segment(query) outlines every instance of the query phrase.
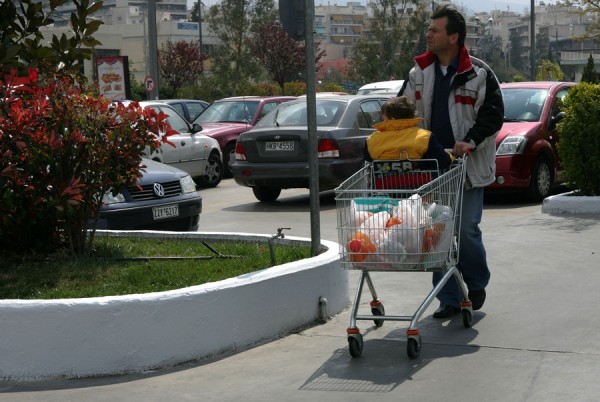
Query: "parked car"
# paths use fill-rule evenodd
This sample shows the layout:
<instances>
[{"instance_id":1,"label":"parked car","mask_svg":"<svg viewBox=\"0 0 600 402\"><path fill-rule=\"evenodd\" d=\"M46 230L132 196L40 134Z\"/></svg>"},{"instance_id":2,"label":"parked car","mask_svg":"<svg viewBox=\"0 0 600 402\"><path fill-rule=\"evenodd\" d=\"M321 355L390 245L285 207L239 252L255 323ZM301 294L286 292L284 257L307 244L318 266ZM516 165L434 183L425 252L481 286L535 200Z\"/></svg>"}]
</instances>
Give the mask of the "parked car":
<instances>
[{"instance_id":1,"label":"parked car","mask_svg":"<svg viewBox=\"0 0 600 402\"><path fill-rule=\"evenodd\" d=\"M223 175L223 164L221 148L216 140L201 133L202 127L198 125L191 125L174 109L161 101L140 101L140 106L144 108L150 108L163 112L168 115L167 121L173 130L179 132L169 137L169 141L175 144L175 148L169 144L163 143L160 150L146 156L154 160L176 167L189 173L199 186L206 187L215 187L221 182Z\"/></svg>"},{"instance_id":2,"label":"parked car","mask_svg":"<svg viewBox=\"0 0 600 402\"><path fill-rule=\"evenodd\" d=\"M202 100L180 99L161 99L160 101L168 104L180 113L188 122L192 123L194 119L208 107L210 103Z\"/></svg>"},{"instance_id":3,"label":"parked car","mask_svg":"<svg viewBox=\"0 0 600 402\"><path fill-rule=\"evenodd\" d=\"M96 229L123 230L159 230L182 231L197 231L199 224L199 220L202 209L202 198L200 193L196 191L196 185L189 174L177 168L148 159L143 159L141 165L145 166L142 177L138 180L137 185L122 189L115 197L110 193L105 194Z\"/></svg>"},{"instance_id":4,"label":"parked car","mask_svg":"<svg viewBox=\"0 0 600 402\"><path fill-rule=\"evenodd\" d=\"M309 188L307 105L305 98L281 104L272 112L267 115L252 129L240 135L237 142L233 167L233 176L237 184L251 187L258 201L271 202L278 198L282 189L295 188ZM372 125L381 121L381 107L390 97L383 95L348 96L335 95L316 98L319 184L320 190L333 189L364 165L363 150L366 138L374 131Z\"/></svg>"},{"instance_id":5,"label":"parked car","mask_svg":"<svg viewBox=\"0 0 600 402\"><path fill-rule=\"evenodd\" d=\"M517 82L501 84L505 107L505 116L502 128L496 139L496 181L488 187L488 191L524 191L527 198L533 201L539 201L548 196L559 175L560 163L556 147L559 137L556 126L564 114L562 110L562 102L569 90L576 83L570 82Z\"/></svg>"},{"instance_id":6,"label":"parked car","mask_svg":"<svg viewBox=\"0 0 600 402\"><path fill-rule=\"evenodd\" d=\"M244 97L234 97L218 100L214 102L194 120L194 123L202 125L202 133L217 140L223 152L223 160L225 168L225 177L231 177L231 165L234 161L235 145L237 139L240 134L250 129L265 115L281 103L296 99L292 96L261 97L257 96L248 96Z\"/></svg>"},{"instance_id":7,"label":"parked car","mask_svg":"<svg viewBox=\"0 0 600 402\"><path fill-rule=\"evenodd\" d=\"M384 81L371 83L364 85L357 90L357 95L362 95L375 93L376 94L391 94L392 96L396 96L401 88L405 80L391 80L389 81Z\"/></svg>"}]
</instances>

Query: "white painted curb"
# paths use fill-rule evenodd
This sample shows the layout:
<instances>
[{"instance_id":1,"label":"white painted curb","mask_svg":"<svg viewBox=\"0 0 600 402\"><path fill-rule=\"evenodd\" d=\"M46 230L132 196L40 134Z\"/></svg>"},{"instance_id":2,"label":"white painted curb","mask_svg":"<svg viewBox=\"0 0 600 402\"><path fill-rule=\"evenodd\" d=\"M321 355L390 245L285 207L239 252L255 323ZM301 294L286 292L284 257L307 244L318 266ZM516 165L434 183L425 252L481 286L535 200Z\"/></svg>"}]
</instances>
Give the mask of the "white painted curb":
<instances>
[{"instance_id":1,"label":"white painted curb","mask_svg":"<svg viewBox=\"0 0 600 402\"><path fill-rule=\"evenodd\" d=\"M226 280L167 292L121 296L78 299L44 300L0 300L0 380L35 381L46 379L84 377L137 372L176 364L217 354L234 349L242 349L256 343L274 338L319 320L321 307L318 300L326 298L327 317L339 313L349 305L348 275L339 262L339 244L323 240L322 245L327 250L317 257L277 266ZM255 234L144 232L130 232L146 236L169 236L204 239L238 239L267 241L271 236ZM310 239L287 237L283 241L289 242L298 241L310 243Z\"/></svg>"},{"instance_id":2,"label":"white painted curb","mask_svg":"<svg viewBox=\"0 0 600 402\"><path fill-rule=\"evenodd\" d=\"M548 197L544 199L542 207L542 213L555 214L563 214L567 213L574 214L600 214L600 197L588 196L573 196L574 191L568 193L560 194Z\"/></svg>"}]
</instances>

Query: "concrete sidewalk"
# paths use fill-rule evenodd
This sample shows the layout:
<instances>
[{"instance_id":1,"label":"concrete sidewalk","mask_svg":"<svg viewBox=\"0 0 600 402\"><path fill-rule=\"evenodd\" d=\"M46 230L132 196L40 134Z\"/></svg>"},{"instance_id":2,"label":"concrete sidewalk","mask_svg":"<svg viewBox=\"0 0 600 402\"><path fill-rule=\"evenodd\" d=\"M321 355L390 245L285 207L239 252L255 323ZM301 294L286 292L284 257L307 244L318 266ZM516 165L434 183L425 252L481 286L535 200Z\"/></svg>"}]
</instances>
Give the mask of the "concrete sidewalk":
<instances>
[{"instance_id":1,"label":"concrete sidewalk","mask_svg":"<svg viewBox=\"0 0 600 402\"><path fill-rule=\"evenodd\" d=\"M26 384L0 383L0 401L239 401L394 401L416 399L427 401L596 401L600 392L600 290L600 216L570 215L556 216L533 212L531 208L513 209L486 209L482 226L492 277L485 307L474 314L474 328L464 329L460 315L446 321L433 319L431 314L438 304L434 302L420 323L423 345L420 358L411 361L406 354L406 330L408 323L387 321L377 330L371 321L358 322L365 341L362 356L355 359L349 356L345 331L350 317L349 309L325 323L239 353L139 375ZM388 315L412 315L431 287L430 273L373 273L375 286ZM358 274L353 270L350 284L356 285ZM366 314L369 297L363 297Z\"/></svg>"}]
</instances>

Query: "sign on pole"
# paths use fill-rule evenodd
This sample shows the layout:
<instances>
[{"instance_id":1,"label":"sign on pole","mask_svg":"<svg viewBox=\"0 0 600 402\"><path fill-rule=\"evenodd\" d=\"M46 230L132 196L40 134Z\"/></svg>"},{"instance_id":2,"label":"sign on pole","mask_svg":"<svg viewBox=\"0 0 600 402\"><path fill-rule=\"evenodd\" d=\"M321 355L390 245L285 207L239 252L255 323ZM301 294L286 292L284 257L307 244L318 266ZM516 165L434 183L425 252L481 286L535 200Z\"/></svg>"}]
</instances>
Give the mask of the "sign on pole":
<instances>
[{"instance_id":1,"label":"sign on pole","mask_svg":"<svg viewBox=\"0 0 600 402\"><path fill-rule=\"evenodd\" d=\"M153 91L155 87L155 83L153 78L150 76L146 76L145 80L144 81L144 85L146 89L147 92L149 93Z\"/></svg>"}]
</instances>

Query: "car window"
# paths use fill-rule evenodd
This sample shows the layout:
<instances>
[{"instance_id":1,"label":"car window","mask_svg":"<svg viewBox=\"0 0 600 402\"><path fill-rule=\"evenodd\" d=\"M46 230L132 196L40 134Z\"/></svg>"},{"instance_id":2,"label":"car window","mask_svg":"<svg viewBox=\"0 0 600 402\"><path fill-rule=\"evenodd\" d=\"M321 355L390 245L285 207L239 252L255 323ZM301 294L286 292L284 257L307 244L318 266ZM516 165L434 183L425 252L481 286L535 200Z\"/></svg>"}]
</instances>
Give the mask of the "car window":
<instances>
[{"instance_id":1,"label":"car window","mask_svg":"<svg viewBox=\"0 0 600 402\"><path fill-rule=\"evenodd\" d=\"M264 104L259 116L259 119L261 119L268 113L274 109L275 109L278 104L278 102L268 102Z\"/></svg>"},{"instance_id":2,"label":"car window","mask_svg":"<svg viewBox=\"0 0 600 402\"><path fill-rule=\"evenodd\" d=\"M186 105L188 109L189 115L191 120L195 119L205 108L205 106L199 102L187 102Z\"/></svg>"},{"instance_id":3,"label":"car window","mask_svg":"<svg viewBox=\"0 0 600 402\"><path fill-rule=\"evenodd\" d=\"M169 105L175 109L181 116L185 116L185 113L183 105L180 103L170 103Z\"/></svg>"},{"instance_id":4,"label":"car window","mask_svg":"<svg viewBox=\"0 0 600 402\"><path fill-rule=\"evenodd\" d=\"M180 133L189 133L189 127L187 123L183 117L173 109L168 107L161 107L161 111L168 115L167 121L173 130L175 130Z\"/></svg>"},{"instance_id":5,"label":"car window","mask_svg":"<svg viewBox=\"0 0 600 402\"><path fill-rule=\"evenodd\" d=\"M360 128L372 128L373 125L382 121L381 110L381 106L378 100L369 100L361 103L359 111L357 115L357 121Z\"/></svg>"},{"instance_id":6,"label":"car window","mask_svg":"<svg viewBox=\"0 0 600 402\"><path fill-rule=\"evenodd\" d=\"M558 92L554 100L552 107L552 114L553 118L555 116L562 111L563 107L563 102L568 93L568 89L563 89Z\"/></svg>"},{"instance_id":7,"label":"car window","mask_svg":"<svg viewBox=\"0 0 600 402\"><path fill-rule=\"evenodd\" d=\"M288 126L307 126L307 106L306 102L283 102L274 111L263 118L257 125L257 127ZM317 100L316 111L317 125L337 125L348 103L331 100Z\"/></svg>"},{"instance_id":8,"label":"car window","mask_svg":"<svg viewBox=\"0 0 600 402\"><path fill-rule=\"evenodd\" d=\"M502 88L505 107L505 120L539 121L541 114L542 108L548 96L548 90L544 89L516 88Z\"/></svg>"},{"instance_id":9,"label":"car window","mask_svg":"<svg viewBox=\"0 0 600 402\"><path fill-rule=\"evenodd\" d=\"M214 122L250 122L258 109L258 102L256 101L240 100L242 101L232 101L216 102L207 107L194 121L195 123Z\"/></svg>"}]
</instances>

